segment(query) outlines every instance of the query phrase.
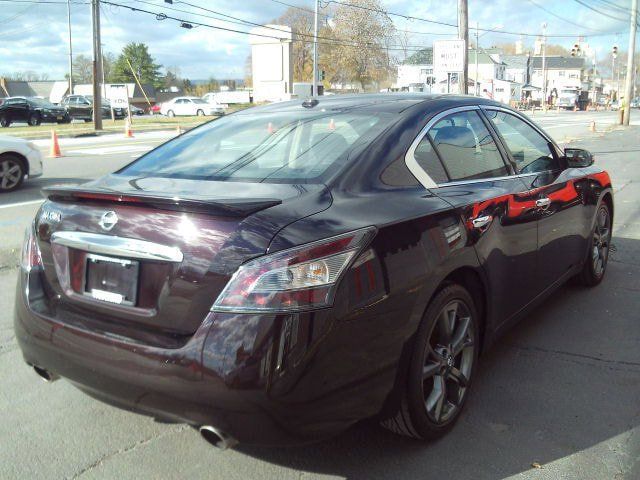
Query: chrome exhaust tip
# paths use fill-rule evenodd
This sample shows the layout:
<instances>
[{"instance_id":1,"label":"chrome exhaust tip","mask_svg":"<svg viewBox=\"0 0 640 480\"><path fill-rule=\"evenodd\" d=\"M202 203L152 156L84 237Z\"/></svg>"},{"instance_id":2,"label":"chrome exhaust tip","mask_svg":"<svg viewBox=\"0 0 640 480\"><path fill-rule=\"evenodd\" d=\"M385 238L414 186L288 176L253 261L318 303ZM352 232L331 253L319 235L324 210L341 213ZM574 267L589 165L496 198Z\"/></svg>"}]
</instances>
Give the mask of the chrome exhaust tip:
<instances>
[{"instance_id":1,"label":"chrome exhaust tip","mask_svg":"<svg viewBox=\"0 0 640 480\"><path fill-rule=\"evenodd\" d=\"M209 425L204 425L199 427L199 431L202 437L209 443L219 449L224 450L231 448L238 444L237 440L214 427Z\"/></svg>"},{"instance_id":2,"label":"chrome exhaust tip","mask_svg":"<svg viewBox=\"0 0 640 480\"><path fill-rule=\"evenodd\" d=\"M34 371L46 382L49 383L53 382L61 378L57 375L43 368L37 366L33 366Z\"/></svg>"}]
</instances>

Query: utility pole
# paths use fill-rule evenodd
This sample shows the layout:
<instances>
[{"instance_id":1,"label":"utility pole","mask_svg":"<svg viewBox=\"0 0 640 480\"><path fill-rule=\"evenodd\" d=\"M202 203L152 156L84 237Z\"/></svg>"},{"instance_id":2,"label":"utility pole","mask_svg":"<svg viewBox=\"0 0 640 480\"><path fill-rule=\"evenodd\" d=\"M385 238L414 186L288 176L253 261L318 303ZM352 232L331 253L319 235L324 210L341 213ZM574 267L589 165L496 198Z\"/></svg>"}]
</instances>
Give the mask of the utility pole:
<instances>
[{"instance_id":1,"label":"utility pole","mask_svg":"<svg viewBox=\"0 0 640 480\"><path fill-rule=\"evenodd\" d=\"M544 112L547 108L547 90L546 67L546 29L547 25L545 21L542 25L542 46L541 44L542 52L542 99L542 106Z\"/></svg>"},{"instance_id":2,"label":"utility pole","mask_svg":"<svg viewBox=\"0 0 640 480\"><path fill-rule=\"evenodd\" d=\"M69 95L73 95L73 85L72 70L73 66L72 51L72 47L71 24L71 19L70 0L67 0L67 5L68 27L68 34L69 56Z\"/></svg>"},{"instance_id":3,"label":"utility pole","mask_svg":"<svg viewBox=\"0 0 640 480\"><path fill-rule=\"evenodd\" d=\"M101 69L101 52L100 29L100 0L92 0L91 7L92 5L93 41L93 117L95 130L102 130L101 90L99 85Z\"/></svg>"},{"instance_id":4,"label":"utility pole","mask_svg":"<svg viewBox=\"0 0 640 480\"><path fill-rule=\"evenodd\" d=\"M597 56L595 48L594 47L593 54L593 76L592 80L593 86L593 92L592 99L593 105L592 105L597 111L597 92L596 88L597 76Z\"/></svg>"},{"instance_id":5,"label":"utility pole","mask_svg":"<svg viewBox=\"0 0 640 480\"><path fill-rule=\"evenodd\" d=\"M476 30L475 35L476 39L475 52L475 73L474 88L474 92L475 96L479 96L480 91L478 83L479 69L479 63L478 59L479 51L479 22L476 22Z\"/></svg>"},{"instance_id":6,"label":"utility pole","mask_svg":"<svg viewBox=\"0 0 640 480\"><path fill-rule=\"evenodd\" d=\"M461 94L468 94L468 52L469 40L468 17L468 0L458 0L458 38L464 40L463 59L463 70L461 73L461 77L459 80L459 84L461 84Z\"/></svg>"},{"instance_id":7,"label":"utility pole","mask_svg":"<svg viewBox=\"0 0 640 480\"><path fill-rule=\"evenodd\" d=\"M315 0L314 27L313 59L313 72L312 89L312 93L313 97L318 97L318 88L317 84L318 74L318 43L317 39L318 35L318 22L319 0Z\"/></svg>"},{"instance_id":8,"label":"utility pole","mask_svg":"<svg viewBox=\"0 0 640 480\"><path fill-rule=\"evenodd\" d=\"M632 0L630 23L630 29L628 49L627 72L625 86L625 103L626 103L623 114L623 125L629 126L630 121L630 103L632 99L634 79L634 65L635 41L637 24L638 4L638 0Z\"/></svg>"}]
</instances>

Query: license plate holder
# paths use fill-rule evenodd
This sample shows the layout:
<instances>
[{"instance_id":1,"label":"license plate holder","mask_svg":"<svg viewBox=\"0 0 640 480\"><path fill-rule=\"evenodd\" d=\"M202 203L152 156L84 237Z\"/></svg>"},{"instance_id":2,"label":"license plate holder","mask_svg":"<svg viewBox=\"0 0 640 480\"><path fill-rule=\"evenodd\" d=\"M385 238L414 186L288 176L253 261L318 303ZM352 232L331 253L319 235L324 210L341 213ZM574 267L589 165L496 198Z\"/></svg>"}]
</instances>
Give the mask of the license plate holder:
<instances>
[{"instance_id":1,"label":"license plate holder","mask_svg":"<svg viewBox=\"0 0 640 480\"><path fill-rule=\"evenodd\" d=\"M84 283L82 291L84 295L97 300L113 304L127 306L135 306L137 301L139 271L140 267L139 261L105 256L87 253L86 257Z\"/></svg>"}]
</instances>

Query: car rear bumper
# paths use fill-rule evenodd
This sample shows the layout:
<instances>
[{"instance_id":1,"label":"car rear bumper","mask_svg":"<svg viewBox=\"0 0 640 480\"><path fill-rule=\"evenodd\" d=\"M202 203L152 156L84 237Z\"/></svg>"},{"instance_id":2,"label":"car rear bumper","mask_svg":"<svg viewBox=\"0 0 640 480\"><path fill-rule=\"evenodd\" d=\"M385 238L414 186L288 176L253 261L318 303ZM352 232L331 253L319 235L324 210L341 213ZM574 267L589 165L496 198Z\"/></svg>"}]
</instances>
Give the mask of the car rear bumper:
<instances>
[{"instance_id":1,"label":"car rear bumper","mask_svg":"<svg viewBox=\"0 0 640 480\"><path fill-rule=\"evenodd\" d=\"M338 388L330 380L331 375L322 361L302 361L286 370L282 366L281 317L262 315L209 314L193 336L178 348L162 348L133 342L125 338L86 329L72 323L59 321L39 290L38 272L29 274L20 271L14 320L16 337L26 362L69 380L87 394L118 407L163 419L196 425L211 425L236 440L250 444L288 445L313 441L335 435L357 421L378 413L393 383L395 374L388 369L384 375L372 375L361 369L345 368L351 377ZM363 348L362 344L345 347L345 335L339 334L338 342L348 355ZM326 348L335 352L334 345ZM340 357L329 361L341 362Z\"/></svg>"}]
</instances>

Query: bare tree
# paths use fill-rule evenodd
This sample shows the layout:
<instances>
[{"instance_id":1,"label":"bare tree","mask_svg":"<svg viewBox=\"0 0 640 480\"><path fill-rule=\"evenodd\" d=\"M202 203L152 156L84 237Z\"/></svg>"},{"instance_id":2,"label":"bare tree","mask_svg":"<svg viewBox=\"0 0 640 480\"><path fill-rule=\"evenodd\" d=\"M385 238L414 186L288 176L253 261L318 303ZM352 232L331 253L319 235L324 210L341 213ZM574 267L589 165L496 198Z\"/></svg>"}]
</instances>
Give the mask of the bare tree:
<instances>
[{"instance_id":1,"label":"bare tree","mask_svg":"<svg viewBox=\"0 0 640 480\"><path fill-rule=\"evenodd\" d=\"M291 28L295 39L292 46L293 58L293 77L295 82L311 81L312 77L313 61L312 54L314 23L314 14L306 10L302 10L297 8L289 7L282 15L273 21L274 24L285 25Z\"/></svg>"},{"instance_id":2,"label":"bare tree","mask_svg":"<svg viewBox=\"0 0 640 480\"><path fill-rule=\"evenodd\" d=\"M329 78L332 82L358 84L363 89L379 83L388 79L391 73L393 61L389 54L389 47L396 32L392 21L384 11L379 0L353 0L350 5L340 5L336 8L331 23L322 31L336 40L325 43L321 51L321 62L329 74Z\"/></svg>"}]
</instances>

